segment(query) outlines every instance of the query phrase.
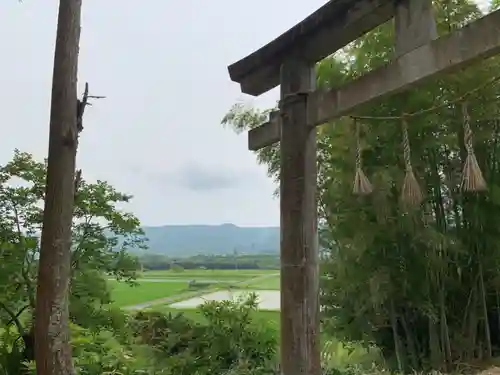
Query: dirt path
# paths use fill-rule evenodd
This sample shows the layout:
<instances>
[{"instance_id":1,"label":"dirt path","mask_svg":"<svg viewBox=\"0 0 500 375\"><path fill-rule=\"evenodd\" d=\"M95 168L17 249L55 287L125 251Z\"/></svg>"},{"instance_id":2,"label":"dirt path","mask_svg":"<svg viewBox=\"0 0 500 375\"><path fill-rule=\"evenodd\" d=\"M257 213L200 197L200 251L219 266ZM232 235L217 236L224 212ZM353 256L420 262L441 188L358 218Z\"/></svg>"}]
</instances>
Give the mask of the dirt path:
<instances>
[{"instance_id":1,"label":"dirt path","mask_svg":"<svg viewBox=\"0 0 500 375\"><path fill-rule=\"evenodd\" d=\"M174 296L168 297L163 298L137 304L131 306L123 307L124 310L140 310L148 308L157 305L169 304L183 300L195 297L206 294L215 291L211 288L209 288L201 291L199 290L190 292L186 292L178 294ZM272 274L267 274L249 279L244 280L233 283L233 285L244 284L249 284L257 282L267 278L275 277L279 275L279 273L274 273Z\"/></svg>"}]
</instances>

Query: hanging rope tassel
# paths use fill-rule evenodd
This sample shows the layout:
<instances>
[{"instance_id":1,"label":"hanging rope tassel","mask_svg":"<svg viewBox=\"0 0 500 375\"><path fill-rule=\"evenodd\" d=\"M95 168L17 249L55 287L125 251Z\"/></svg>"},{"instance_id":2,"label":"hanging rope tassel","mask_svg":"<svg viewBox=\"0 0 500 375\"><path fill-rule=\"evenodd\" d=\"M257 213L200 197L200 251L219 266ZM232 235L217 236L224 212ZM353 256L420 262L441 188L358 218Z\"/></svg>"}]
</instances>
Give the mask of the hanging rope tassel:
<instances>
[{"instance_id":1,"label":"hanging rope tassel","mask_svg":"<svg viewBox=\"0 0 500 375\"><path fill-rule=\"evenodd\" d=\"M353 187L353 193L357 195L368 195L372 193L373 189L372 185L363 171L362 166L362 152L360 134L360 125L358 120L354 119L356 130L356 153L356 170L354 182Z\"/></svg>"},{"instance_id":2,"label":"hanging rope tassel","mask_svg":"<svg viewBox=\"0 0 500 375\"><path fill-rule=\"evenodd\" d=\"M466 102L462 102L462 107L464 134L464 142L467 153L467 155L463 169L461 187L463 191L475 192L487 190L487 186L478 163L473 149L472 136L472 131L470 125L470 117L468 111L468 106Z\"/></svg>"},{"instance_id":3,"label":"hanging rope tassel","mask_svg":"<svg viewBox=\"0 0 500 375\"><path fill-rule=\"evenodd\" d=\"M402 118L403 148L406 173L403 184L402 193L402 200L407 207L412 207L420 205L423 199L422 192L415 176L413 170L411 163L411 159L410 146L408 134L408 127L407 120L404 115Z\"/></svg>"}]
</instances>

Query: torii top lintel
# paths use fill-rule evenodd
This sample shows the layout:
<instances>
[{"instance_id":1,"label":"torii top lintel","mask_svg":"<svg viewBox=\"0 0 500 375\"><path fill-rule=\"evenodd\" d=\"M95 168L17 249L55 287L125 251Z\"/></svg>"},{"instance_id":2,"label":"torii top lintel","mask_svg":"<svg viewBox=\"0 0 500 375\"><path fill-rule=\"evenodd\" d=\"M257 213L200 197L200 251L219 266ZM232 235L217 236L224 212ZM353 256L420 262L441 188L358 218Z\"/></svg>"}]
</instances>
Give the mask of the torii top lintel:
<instances>
[{"instance_id":1,"label":"torii top lintel","mask_svg":"<svg viewBox=\"0 0 500 375\"><path fill-rule=\"evenodd\" d=\"M291 56L299 56L309 62L314 63L321 60L355 40L374 28L392 18L395 13L395 4L398 0L330 0L323 6L280 36L263 47L228 67L230 77L233 81L240 83L242 92L248 94L256 96L260 95L279 85L279 74L282 63Z\"/></svg>"}]
</instances>

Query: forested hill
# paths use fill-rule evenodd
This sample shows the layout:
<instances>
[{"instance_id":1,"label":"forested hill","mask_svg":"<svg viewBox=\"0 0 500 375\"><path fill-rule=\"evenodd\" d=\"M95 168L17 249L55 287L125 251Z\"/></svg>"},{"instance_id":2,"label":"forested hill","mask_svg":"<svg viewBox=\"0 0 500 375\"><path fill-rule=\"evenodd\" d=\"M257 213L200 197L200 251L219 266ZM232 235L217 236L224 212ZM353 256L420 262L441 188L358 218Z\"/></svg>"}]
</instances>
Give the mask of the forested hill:
<instances>
[{"instance_id":1,"label":"forested hill","mask_svg":"<svg viewBox=\"0 0 500 375\"><path fill-rule=\"evenodd\" d=\"M149 253L163 254L169 256L179 257L197 255L197 254L216 255L231 254L236 250L239 254L274 253L279 253L279 244L280 238L279 227L239 227L232 224L225 224L216 226L204 225L172 225L153 227L144 227L145 234L149 239Z\"/></svg>"}]
</instances>

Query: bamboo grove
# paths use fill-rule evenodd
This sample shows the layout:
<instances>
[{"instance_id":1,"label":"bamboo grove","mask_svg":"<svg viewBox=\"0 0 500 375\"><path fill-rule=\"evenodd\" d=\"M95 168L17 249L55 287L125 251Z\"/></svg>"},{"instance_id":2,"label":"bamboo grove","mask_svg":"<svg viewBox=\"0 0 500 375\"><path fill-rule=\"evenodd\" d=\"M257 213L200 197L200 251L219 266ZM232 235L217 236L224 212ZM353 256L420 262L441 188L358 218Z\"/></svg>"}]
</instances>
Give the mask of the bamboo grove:
<instances>
[{"instance_id":1,"label":"bamboo grove","mask_svg":"<svg viewBox=\"0 0 500 375\"><path fill-rule=\"evenodd\" d=\"M494 58L457 74L440 78L420 89L396 96L354 114L358 119L358 138L352 118L343 118L318 129L318 173L320 236L323 251L321 293L323 329L342 340L359 342L380 348L386 363L394 369L402 371L429 369L449 370L461 364L487 360L500 354L500 82L500 59ZM358 40L339 54L320 63L317 68L318 86L333 87L387 62L393 54L392 24L385 24ZM446 33L482 15L475 3L464 0L450 0L435 2L439 33ZM473 192L462 189L464 166L468 153L464 137L464 102L456 99L466 96L474 154L486 185ZM421 193L412 209L403 204L401 197L409 161L402 144L401 113L424 112L407 119L408 142L411 146L411 168ZM258 125L267 114L237 103L222 121L238 131ZM278 144L258 152L258 161L267 165L270 175L278 179ZM353 179L359 185L367 194L353 194ZM357 141L362 152L356 156ZM363 176L359 175L361 157Z\"/></svg>"}]
</instances>

